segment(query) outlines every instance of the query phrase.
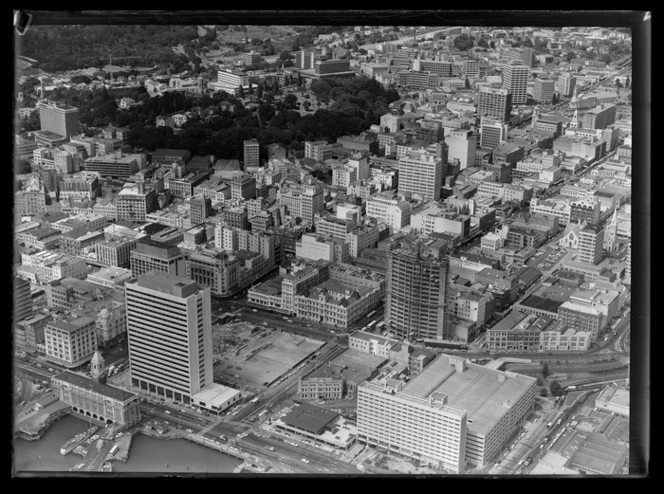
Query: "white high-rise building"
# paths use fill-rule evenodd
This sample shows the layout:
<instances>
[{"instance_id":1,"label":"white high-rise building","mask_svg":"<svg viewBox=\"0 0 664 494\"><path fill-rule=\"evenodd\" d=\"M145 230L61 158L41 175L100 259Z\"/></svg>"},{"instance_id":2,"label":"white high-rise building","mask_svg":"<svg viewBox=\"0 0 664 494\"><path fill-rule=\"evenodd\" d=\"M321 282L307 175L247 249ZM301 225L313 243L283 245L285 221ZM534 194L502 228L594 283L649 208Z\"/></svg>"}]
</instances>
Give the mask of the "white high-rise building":
<instances>
[{"instance_id":1,"label":"white high-rise building","mask_svg":"<svg viewBox=\"0 0 664 494\"><path fill-rule=\"evenodd\" d=\"M472 131L466 130L462 130L458 131L454 130L445 138L445 142L449 145L448 154L448 163L453 163L455 159L458 159L462 170L470 166L474 166L477 142L477 137L473 135ZM399 180L401 181L401 169Z\"/></svg>"},{"instance_id":2,"label":"white high-rise building","mask_svg":"<svg viewBox=\"0 0 664 494\"><path fill-rule=\"evenodd\" d=\"M574 94L574 90L576 85L576 77L569 73L564 73L558 78L557 85L557 89L560 94L565 97L570 97Z\"/></svg>"},{"instance_id":3,"label":"white high-rise building","mask_svg":"<svg viewBox=\"0 0 664 494\"><path fill-rule=\"evenodd\" d=\"M375 195L366 200L366 216L376 218L378 222L386 223L392 232L397 231L410 224L412 209L411 204L400 196L391 191L387 191Z\"/></svg>"},{"instance_id":4,"label":"white high-rise building","mask_svg":"<svg viewBox=\"0 0 664 494\"><path fill-rule=\"evenodd\" d=\"M185 278L152 271L125 285L131 385L141 390L189 404L193 395L206 386L213 383L210 288L200 288L196 282Z\"/></svg>"},{"instance_id":5,"label":"white high-rise building","mask_svg":"<svg viewBox=\"0 0 664 494\"><path fill-rule=\"evenodd\" d=\"M474 364L462 358L441 354L407 382L383 377L361 383L357 389L357 435L359 443L383 448L390 452L428 462L453 473L462 473L472 466L482 468L496 459L535 404L536 378L507 371L501 371Z\"/></svg>"},{"instance_id":6,"label":"white high-rise building","mask_svg":"<svg viewBox=\"0 0 664 494\"><path fill-rule=\"evenodd\" d=\"M527 100L527 85L530 72L530 68L525 65L506 65L503 70L503 85L502 87L512 93L512 104L517 105L526 104Z\"/></svg>"},{"instance_id":7,"label":"white high-rise building","mask_svg":"<svg viewBox=\"0 0 664 494\"><path fill-rule=\"evenodd\" d=\"M419 150L410 152L399 160L399 183L398 187L399 193L404 194L410 193L421 198L424 201L439 200L441 196L441 188L443 184L443 164L441 159L423 150Z\"/></svg>"}]
</instances>

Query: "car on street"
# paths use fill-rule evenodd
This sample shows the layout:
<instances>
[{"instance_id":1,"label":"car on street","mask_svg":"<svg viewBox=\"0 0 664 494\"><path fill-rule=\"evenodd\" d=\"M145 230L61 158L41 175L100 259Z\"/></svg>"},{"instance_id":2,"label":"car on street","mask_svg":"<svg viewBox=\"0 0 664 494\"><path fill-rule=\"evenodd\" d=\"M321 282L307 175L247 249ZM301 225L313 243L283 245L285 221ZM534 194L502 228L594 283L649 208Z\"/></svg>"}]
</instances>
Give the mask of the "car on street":
<instances>
[{"instance_id":1,"label":"car on street","mask_svg":"<svg viewBox=\"0 0 664 494\"><path fill-rule=\"evenodd\" d=\"M310 461L304 458L302 458L301 461L302 462L306 464L310 463L308 462Z\"/></svg>"}]
</instances>

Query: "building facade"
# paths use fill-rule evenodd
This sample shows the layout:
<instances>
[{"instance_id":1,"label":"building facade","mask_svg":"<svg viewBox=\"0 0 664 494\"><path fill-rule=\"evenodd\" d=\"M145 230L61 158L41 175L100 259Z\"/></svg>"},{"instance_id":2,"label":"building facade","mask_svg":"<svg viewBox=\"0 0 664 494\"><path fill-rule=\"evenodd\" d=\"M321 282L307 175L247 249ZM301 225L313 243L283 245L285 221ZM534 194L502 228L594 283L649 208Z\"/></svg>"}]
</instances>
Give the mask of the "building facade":
<instances>
[{"instance_id":1,"label":"building facade","mask_svg":"<svg viewBox=\"0 0 664 494\"><path fill-rule=\"evenodd\" d=\"M388 252L385 315L386 326L399 337L410 340L429 339L442 339L444 334L448 265L446 258L439 254L425 250L421 244L404 242L403 245L392 245Z\"/></svg>"},{"instance_id":2,"label":"building facade","mask_svg":"<svg viewBox=\"0 0 664 494\"><path fill-rule=\"evenodd\" d=\"M212 346L210 288L198 288L197 283L180 277L152 272L145 276L139 276L136 281L125 285L131 383L134 388L189 404L193 395L212 382Z\"/></svg>"}]
</instances>

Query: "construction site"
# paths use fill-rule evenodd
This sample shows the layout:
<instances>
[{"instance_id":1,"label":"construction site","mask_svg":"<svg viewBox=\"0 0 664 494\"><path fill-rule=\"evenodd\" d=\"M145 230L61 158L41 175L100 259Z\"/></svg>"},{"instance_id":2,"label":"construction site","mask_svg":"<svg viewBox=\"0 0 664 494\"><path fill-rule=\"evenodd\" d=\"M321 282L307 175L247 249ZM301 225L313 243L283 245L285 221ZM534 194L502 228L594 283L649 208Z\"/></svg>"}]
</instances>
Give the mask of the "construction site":
<instances>
[{"instance_id":1,"label":"construction site","mask_svg":"<svg viewBox=\"0 0 664 494\"><path fill-rule=\"evenodd\" d=\"M286 377L299 364L317 352L326 342L244 322L238 322L213 327L214 376L216 381L235 388L255 392L259 392Z\"/></svg>"}]
</instances>

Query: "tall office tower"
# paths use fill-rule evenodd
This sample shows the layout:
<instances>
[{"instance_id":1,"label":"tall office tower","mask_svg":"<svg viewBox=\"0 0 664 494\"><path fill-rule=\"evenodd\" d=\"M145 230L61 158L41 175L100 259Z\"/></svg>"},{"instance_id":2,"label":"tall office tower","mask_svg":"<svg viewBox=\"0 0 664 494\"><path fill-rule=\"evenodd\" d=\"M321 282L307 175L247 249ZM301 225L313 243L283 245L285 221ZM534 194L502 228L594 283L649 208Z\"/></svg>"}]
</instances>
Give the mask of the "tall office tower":
<instances>
[{"instance_id":1,"label":"tall office tower","mask_svg":"<svg viewBox=\"0 0 664 494\"><path fill-rule=\"evenodd\" d=\"M13 319L12 323L15 324L29 317L33 314L32 305L30 282L21 278L14 277L14 289L13 312Z\"/></svg>"},{"instance_id":2,"label":"tall office tower","mask_svg":"<svg viewBox=\"0 0 664 494\"><path fill-rule=\"evenodd\" d=\"M69 137L78 133L79 127L79 120L78 109L74 107L49 101L38 103L40 114L40 129L43 131L48 131L63 137Z\"/></svg>"},{"instance_id":3,"label":"tall office tower","mask_svg":"<svg viewBox=\"0 0 664 494\"><path fill-rule=\"evenodd\" d=\"M443 339L445 332L445 306L448 268L448 261L442 251L431 250L417 241L403 241L390 244L387 256L386 313L385 320L390 330L395 332L397 336L408 340L431 339Z\"/></svg>"},{"instance_id":4,"label":"tall office tower","mask_svg":"<svg viewBox=\"0 0 664 494\"><path fill-rule=\"evenodd\" d=\"M530 71L529 67L525 65L506 65L503 70L503 88L506 89L512 93L512 105L519 105L526 104L527 100L527 84Z\"/></svg>"},{"instance_id":5,"label":"tall office tower","mask_svg":"<svg viewBox=\"0 0 664 494\"><path fill-rule=\"evenodd\" d=\"M259 144L256 139L244 140L244 152L243 157L245 170L250 166L260 166L259 149Z\"/></svg>"},{"instance_id":6,"label":"tall office tower","mask_svg":"<svg viewBox=\"0 0 664 494\"><path fill-rule=\"evenodd\" d=\"M539 77L535 79L533 90L533 99L538 102L545 103L552 103L554 93L555 89L555 83L552 79L540 78Z\"/></svg>"},{"instance_id":7,"label":"tall office tower","mask_svg":"<svg viewBox=\"0 0 664 494\"><path fill-rule=\"evenodd\" d=\"M200 195L192 198L190 202L190 215L192 227L205 222L205 219L211 215L212 210L211 199L202 195Z\"/></svg>"},{"instance_id":8,"label":"tall office tower","mask_svg":"<svg viewBox=\"0 0 664 494\"><path fill-rule=\"evenodd\" d=\"M524 47L521 51L521 60L523 64L529 67L532 67L534 63L535 59L535 52L533 48Z\"/></svg>"},{"instance_id":9,"label":"tall office tower","mask_svg":"<svg viewBox=\"0 0 664 494\"><path fill-rule=\"evenodd\" d=\"M509 129L509 125L500 121L489 118L483 117L481 121L480 143L480 147L485 148L495 149L505 142L506 142Z\"/></svg>"},{"instance_id":10,"label":"tall office tower","mask_svg":"<svg viewBox=\"0 0 664 494\"><path fill-rule=\"evenodd\" d=\"M506 89L497 89L484 87L480 91L477 112L477 116L482 117L489 117L504 122L510 119L512 107L512 94Z\"/></svg>"},{"instance_id":11,"label":"tall office tower","mask_svg":"<svg viewBox=\"0 0 664 494\"><path fill-rule=\"evenodd\" d=\"M460 163L460 169L464 169L470 166L474 166L477 138L470 130L453 130L445 139L445 141L448 145L448 162L451 163L456 159L458 159Z\"/></svg>"},{"instance_id":12,"label":"tall office tower","mask_svg":"<svg viewBox=\"0 0 664 494\"><path fill-rule=\"evenodd\" d=\"M423 201L439 200L441 195L441 188L443 184L443 163L441 159L425 151L412 151L399 160L399 182L398 189L401 194L409 193L421 197Z\"/></svg>"},{"instance_id":13,"label":"tall office tower","mask_svg":"<svg viewBox=\"0 0 664 494\"><path fill-rule=\"evenodd\" d=\"M603 241L604 231L603 227L595 225L585 225L579 232L579 237L578 260L582 262L597 264L603 259Z\"/></svg>"},{"instance_id":14,"label":"tall office tower","mask_svg":"<svg viewBox=\"0 0 664 494\"><path fill-rule=\"evenodd\" d=\"M180 277L152 271L125 286L131 384L137 388L188 404L194 394L213 381L212 362L211 305L210 288L200 288L196 282Z\"/></svg>"},{"instance_id":15,"label":"tall office tower","mask_svg":"<svg viewBox=\"0 0 664 494\"><path fill-rule=\"evenodd\" d=\"M575 88L576 84L576 77L569 73L563 73L559 78L557 82L558 91L562 96L567 97L571 97L574 93Z\"/></svg>"}]
</instances>

